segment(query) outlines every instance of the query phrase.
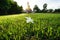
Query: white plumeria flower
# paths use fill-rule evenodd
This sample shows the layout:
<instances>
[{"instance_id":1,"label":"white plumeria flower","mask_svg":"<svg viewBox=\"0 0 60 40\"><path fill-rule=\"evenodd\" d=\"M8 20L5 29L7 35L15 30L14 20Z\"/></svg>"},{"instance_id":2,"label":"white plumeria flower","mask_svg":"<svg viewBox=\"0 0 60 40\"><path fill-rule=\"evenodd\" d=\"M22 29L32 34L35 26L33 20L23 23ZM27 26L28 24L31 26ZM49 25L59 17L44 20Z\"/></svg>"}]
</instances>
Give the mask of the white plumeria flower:
<instances>
[{"instance_id":1,"label":"white plumeria flower","mask_svg":"<svg viewBox=\"0 0 60 40\"><path fill-rule=\"evenodd\" d=\"M24 17L28 20L25 21L28 23L32 22L30 23L34 23L32 19L30 18L32 17Z\"/></svg>"}]
</instances>

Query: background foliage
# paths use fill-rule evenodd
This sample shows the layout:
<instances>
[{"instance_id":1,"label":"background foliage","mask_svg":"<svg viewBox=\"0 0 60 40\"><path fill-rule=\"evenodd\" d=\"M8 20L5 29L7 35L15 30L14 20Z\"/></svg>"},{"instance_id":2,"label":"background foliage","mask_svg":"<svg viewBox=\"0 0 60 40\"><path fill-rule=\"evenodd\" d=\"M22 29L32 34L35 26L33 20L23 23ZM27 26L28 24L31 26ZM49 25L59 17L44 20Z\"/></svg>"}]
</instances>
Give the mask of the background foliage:
<instances>
[{"instance_id":1,"label":"background foliage","mask_svg":"<svg viewBox=\"0 0 60 40\"><path fill-rule=\"evenodd\" d=\"M0 15L4 15L11 14L16 14L21 13L26 11L25 9L23 12L23 7L18 5L17 2L16 2L12 0L0 0ZM43 5L43 9L41 11L40 8L39 9L38 5L35 5L32 11L32 12L39 13L60 13L60 8L54 9L56 10L51 9L47 9L48 4L46 3L44 4ZM28 11L28 10L27 9L27 11Z\"/></svg>"},{"instance_id":2,"label":"background foliage","mask_svg":"<svg viewBox=\"0 0 60 40\"><path fill-rule=\"evenodd\" d=\"M14 14L21 13L23 10L22 6L17 5L17 3L15 1L11 0L0 0L0 15L10 14Z\"/></svg>"}]
</instances>

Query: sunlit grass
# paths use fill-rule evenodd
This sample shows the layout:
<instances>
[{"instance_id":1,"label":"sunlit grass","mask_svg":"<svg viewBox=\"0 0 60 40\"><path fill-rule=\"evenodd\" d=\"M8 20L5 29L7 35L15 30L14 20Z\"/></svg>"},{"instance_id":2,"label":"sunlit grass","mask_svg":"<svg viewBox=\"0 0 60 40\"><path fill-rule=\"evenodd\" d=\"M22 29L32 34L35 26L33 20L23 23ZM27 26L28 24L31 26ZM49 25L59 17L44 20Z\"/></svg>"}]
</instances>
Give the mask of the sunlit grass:
<instances>
[{"instance_id":1,"label":"sunlit grass","mask_svg":"<svg viewBox=\"0 0 60 40\"><path fill-rule=\"evenodd\" d=\"M19 14L11 15L0 16L0 39L3 40L11 40L9 39L16 40L23 40L23 37L27 40L26 36L27 37L28 35L28 39L30 36L30 39L33 38L33 39L38 38L36 40L40 38L42 40L43 39L44 40L44 36L45 38L46 36L47 40L50 40L50 38L53 40L57 38L58 37L60 37L60 14L50 14L44 13L46 14L40 13L41 14L37 13L39 14L35 13L36 14L32 13L28 13L30 14L24 13L23 14ZM28 23L26 22L26 18L24 17L31 17L33 19L34 23ZM35 38L34 38L31 36L35 36ZM48 38L47 39L47 37L48 37Z\"/></svg>"}]
</instances>

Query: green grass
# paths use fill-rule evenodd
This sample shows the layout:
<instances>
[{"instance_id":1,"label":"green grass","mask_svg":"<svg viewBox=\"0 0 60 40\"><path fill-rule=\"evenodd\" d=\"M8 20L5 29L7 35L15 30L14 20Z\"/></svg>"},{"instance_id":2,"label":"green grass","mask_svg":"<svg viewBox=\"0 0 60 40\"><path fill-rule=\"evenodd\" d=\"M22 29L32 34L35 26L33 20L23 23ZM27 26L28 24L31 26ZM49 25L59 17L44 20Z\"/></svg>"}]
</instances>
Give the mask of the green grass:
<instances>
[{"instance_id":1,"label":"green grass","mask_svg":"<svg viewBox=\"0 0 60 40\"><path fill-rule=\"evenodd\" d=\"M12 15L0 16L0 40L59 40L60 38L60 14L52 14L48 13L50 14L44 13L46 14L42 13L38 14L40 13L36 14L38 13L33 14L35 13L27 14L23 13L23 14ZM26 18L24 17L31 17L34 21L33 25L32 23L26 23Z\"/></svg>"}]
</instances>

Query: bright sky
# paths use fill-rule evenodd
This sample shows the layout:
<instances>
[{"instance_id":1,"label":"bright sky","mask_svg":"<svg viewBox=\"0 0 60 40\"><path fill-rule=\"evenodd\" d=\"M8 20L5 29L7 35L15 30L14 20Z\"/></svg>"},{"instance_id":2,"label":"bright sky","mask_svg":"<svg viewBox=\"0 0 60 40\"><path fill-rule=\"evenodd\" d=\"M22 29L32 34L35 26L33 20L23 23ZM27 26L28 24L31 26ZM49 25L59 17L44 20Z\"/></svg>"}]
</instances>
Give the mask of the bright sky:
<instances>
[{"instance_id":1,"label":"bright sky","mask_svg":"<svg viewBox=\"0 0 60 40\"><path fill-rule=\"evenodd\" d=\"M47 8L50 9L50 8L53 9L60 8L60 0L13 0L17 2L17 4L21 6L22 5L24 10L25 8L26 10L27 4L28 1L30 5L31 10L32 8L33 10L34 5L38 5L38 6L41 10L43 8L43 4L46 3L48 4Z\"/></svg>"}]
</instances>

